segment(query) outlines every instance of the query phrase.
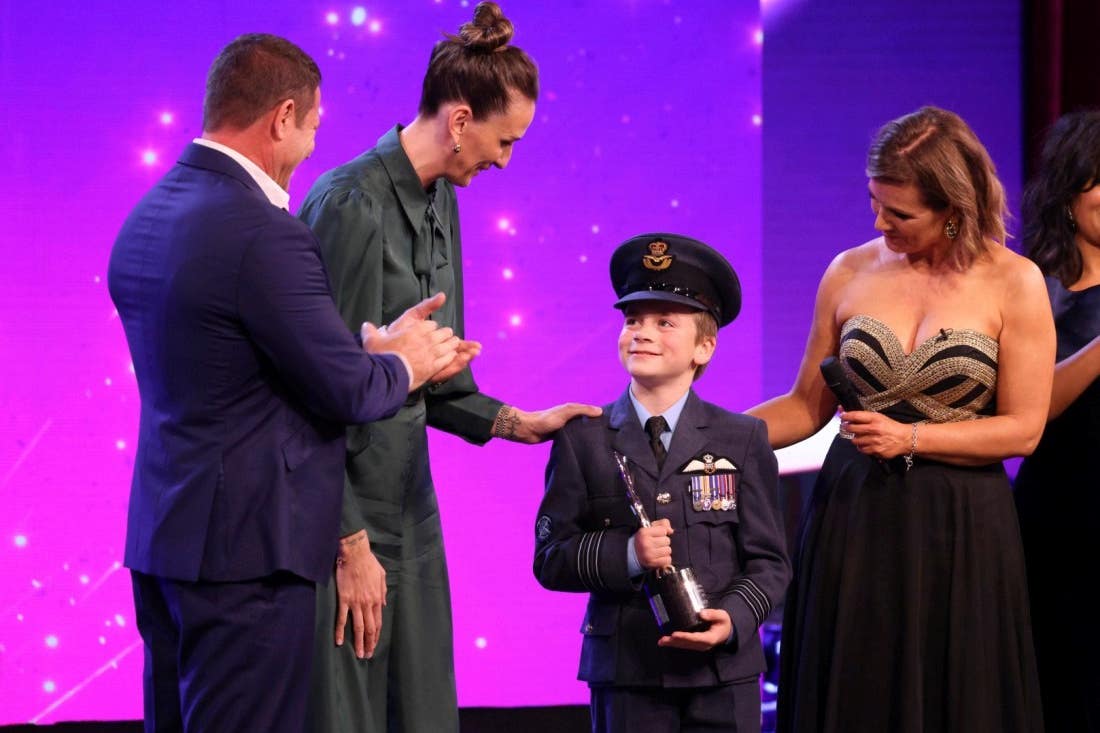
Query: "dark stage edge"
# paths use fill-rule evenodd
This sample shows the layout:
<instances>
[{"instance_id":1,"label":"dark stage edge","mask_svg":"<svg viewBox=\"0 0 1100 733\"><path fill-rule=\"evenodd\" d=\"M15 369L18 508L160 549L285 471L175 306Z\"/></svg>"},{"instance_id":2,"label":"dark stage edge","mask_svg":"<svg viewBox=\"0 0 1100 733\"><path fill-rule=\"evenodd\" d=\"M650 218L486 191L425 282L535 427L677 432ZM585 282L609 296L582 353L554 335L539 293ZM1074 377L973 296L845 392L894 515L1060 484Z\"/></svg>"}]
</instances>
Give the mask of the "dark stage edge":
<instances>
[{"instance_id":1,"label":"dark stage edge","mask_svg":"<svg viewBox=\"0 0 1100 733\"><path fill-rule=\"evenodd\" d=\"M464 708L460 710L461 733L539 733L582 732L590 729L589 709L586 705L564 706L503 708ZM142 733L142 723L138 721L113 721L109 722L69 722L43 726L27 725L0 726L1 733Z\"/></svg>"}]
</instances>

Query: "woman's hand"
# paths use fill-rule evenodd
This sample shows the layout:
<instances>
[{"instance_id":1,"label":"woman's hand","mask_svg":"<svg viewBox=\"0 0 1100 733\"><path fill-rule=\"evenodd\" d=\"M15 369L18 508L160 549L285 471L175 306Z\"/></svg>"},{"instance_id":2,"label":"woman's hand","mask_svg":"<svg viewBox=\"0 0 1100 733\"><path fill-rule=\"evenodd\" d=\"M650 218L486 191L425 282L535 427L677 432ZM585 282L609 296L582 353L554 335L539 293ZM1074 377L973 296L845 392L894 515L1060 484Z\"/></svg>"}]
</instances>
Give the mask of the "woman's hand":
<instances>
[{"instance_id":1,"label":"woman's hand","mask_svg":"<svg viewBox=\"0 0 1100 733\"><path fill-rule=\"evenodd\" d=\"M861 453L883 459L889 459L912 452L912 426L898 422L877 412L865 411L849 411L840 413L841 428L853 434L852 442Z\"/></svg>"}]
</instances>

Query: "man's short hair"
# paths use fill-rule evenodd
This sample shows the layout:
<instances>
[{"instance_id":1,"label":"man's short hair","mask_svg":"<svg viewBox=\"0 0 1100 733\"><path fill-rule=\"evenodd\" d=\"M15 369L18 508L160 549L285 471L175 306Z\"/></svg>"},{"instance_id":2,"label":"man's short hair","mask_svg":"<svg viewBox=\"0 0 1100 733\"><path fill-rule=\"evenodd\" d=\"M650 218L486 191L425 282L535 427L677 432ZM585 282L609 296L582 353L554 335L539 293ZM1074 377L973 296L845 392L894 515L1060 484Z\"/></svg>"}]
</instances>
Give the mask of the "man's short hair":
<instances>
[{"instance_id":1,"label":"man's short hair","mask_svg":"<svg viewBox=\"0 0 1100 733\"><path fill-rule=\"evenodd\" d=\"M315 92L322 80L319 68L312 58L290 41L270 34L246 34L237 38L225 47L213 61L207 79L203 110L203 130L211 132L226 128L245 129L285 99L293 99L296 107L296 123L300 125L313 106Z\"/></svg>"}]
</instances>

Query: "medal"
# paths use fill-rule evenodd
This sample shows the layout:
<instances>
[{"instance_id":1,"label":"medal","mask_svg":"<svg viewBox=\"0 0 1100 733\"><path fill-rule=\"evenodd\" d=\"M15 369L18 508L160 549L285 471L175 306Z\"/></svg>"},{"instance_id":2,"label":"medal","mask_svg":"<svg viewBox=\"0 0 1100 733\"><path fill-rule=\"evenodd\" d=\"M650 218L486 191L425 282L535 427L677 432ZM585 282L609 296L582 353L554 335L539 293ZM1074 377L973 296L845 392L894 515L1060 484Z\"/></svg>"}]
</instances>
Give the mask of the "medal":
<instances>
[{"instance_id":1,"label":"medal","mask_svg":"<svg viewBox=\"0 0 1100 733\"><path fill-rule=\"evenodd\" d=\"M737 475L740 470L730 459L712 453L706 452L690 460L679 470L689 477L692 507L695 511L728 511L737 509Z\"/></svg>"},{"instance_id":2,"label":"medal","mask_svg":"<svg viewBox=\"0 0 1100 733\"><path fill-rule=\"evenodd\" d=\"M723 479L727 485L727 491L729 498L729 509L737 509L737 473L729 473L722 476Z\"/></svg>"}]
</instances>

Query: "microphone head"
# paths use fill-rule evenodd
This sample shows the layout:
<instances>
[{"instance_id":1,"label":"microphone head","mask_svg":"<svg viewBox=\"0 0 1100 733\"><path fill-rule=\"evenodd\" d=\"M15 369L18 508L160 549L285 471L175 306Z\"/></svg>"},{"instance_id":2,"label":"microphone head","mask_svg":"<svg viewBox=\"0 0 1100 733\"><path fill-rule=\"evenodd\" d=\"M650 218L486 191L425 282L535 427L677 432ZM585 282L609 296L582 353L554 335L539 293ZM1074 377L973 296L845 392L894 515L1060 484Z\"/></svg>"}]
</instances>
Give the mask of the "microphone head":
<instances>
[{"instance_id":1,"label":"microphone head","mask_svg":"<svg viewBox=\"0 0 1100 733\"><path fill-rule=\"evenodd\" d=\"M820 368L825 384L835 396L842 407L846 410L861 410L863 407L859 396L844 370L840 361L835 356L830 356L821 361Z\"/></svg>"},{"instance_id":2,"label":"microphone head","mask_svg":"<svg viewBox=\"0 0 1100 733\"><path fill-rule=\"evenodd\" d=\"M820 363L820 370L827 385L831 387L834 385L841 384L847 378L838 359L834 356L828 356Z\"/></svg>"}]
</instances>

